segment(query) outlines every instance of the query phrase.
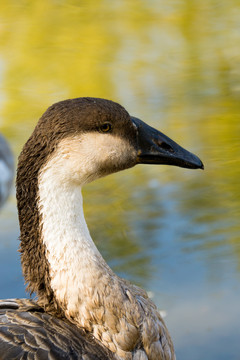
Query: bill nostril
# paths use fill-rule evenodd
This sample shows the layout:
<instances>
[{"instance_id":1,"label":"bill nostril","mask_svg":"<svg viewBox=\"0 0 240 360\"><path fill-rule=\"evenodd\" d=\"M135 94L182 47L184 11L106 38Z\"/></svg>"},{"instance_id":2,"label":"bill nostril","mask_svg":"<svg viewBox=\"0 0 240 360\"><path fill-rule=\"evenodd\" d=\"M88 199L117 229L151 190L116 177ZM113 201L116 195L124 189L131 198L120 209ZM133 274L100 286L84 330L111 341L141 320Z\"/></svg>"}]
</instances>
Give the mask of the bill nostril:
<instances>
[{"instance_id":1,"label":"bill nostril","mask_svg":"<svg viewBox=\"0 0 240 360\"><path fill-rule=\"evenodd\" d=\"M175 152L173 148L168 144L165 142L158 139L157 138L154 142L156 143L156 145L165 150L171 153L174 153Z\"/></svg>"},{"instance_id":2,"label":"bill nostril","mask_svg":"<svg viewBox=\"0 0 240 360\"><path fill-rule=\"evenodd\" d=\"M174 153L174 149L168 144L164 142L162 142L161 145L162 148L172 153Z\"/></svg>"}]
</instances>

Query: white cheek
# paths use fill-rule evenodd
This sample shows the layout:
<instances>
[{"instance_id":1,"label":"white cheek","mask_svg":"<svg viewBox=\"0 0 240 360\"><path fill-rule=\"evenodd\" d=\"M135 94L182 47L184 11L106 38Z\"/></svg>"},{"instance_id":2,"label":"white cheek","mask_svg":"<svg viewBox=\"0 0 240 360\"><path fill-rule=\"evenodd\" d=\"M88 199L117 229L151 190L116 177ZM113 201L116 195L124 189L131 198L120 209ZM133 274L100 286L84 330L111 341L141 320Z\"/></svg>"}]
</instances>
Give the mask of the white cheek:
<instances>
[{"instance_id":1,"label":"white cheek","mask_svg":"<svg viewBox=\"0 0 240 360\"><path fill-rule=\"evenodd\" d=\"M136 158L136 151L127 140L109 134L89 133L82 135L64 139L59 143L58 147L49 164L49 166L55 168L54 172L59 181L64 183L69 182L76 182L81 185L94 180L102 176L102 171L105 167L109 169L110 174L112 165L112 172L116 172L116 167L119 166L119 170L125 166L127 169L129 163L134 163L134 159Z\"/></svg>"}]
</instances>

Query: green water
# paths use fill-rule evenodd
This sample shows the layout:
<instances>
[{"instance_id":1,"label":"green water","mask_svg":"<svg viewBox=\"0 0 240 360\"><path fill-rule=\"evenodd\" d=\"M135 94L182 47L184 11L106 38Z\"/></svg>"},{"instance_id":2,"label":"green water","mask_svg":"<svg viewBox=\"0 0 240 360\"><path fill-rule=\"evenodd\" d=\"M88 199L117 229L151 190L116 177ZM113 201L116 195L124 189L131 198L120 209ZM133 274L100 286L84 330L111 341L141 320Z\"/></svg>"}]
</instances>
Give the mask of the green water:
<instances>
[{"instance_id":1,"label":"green water","mask_svg":"<svg viewBox=\"0 0 240 360\"><path fill-rule=\"evenodd\" d=\"M111 267L118 273L152 292L157 305L168 312L166 320L174 341L178 360L240 360L240 306L240 120L240 6L238 1L193 0L163 1L135 0L43 1L1 1L0 6L0 131L9 139L16 158L39 118L46 108L54 102L67 98L83 96L105 97L121 103L129 112L156 127L187 148L199 155L205 165L205 172L166 167L140 166L98 181L84 188L85 212L92 236ZM0 273L0 297L25 297L18 252L18 228L14 191L0 214Z\"/></svg>"}]
</instances>

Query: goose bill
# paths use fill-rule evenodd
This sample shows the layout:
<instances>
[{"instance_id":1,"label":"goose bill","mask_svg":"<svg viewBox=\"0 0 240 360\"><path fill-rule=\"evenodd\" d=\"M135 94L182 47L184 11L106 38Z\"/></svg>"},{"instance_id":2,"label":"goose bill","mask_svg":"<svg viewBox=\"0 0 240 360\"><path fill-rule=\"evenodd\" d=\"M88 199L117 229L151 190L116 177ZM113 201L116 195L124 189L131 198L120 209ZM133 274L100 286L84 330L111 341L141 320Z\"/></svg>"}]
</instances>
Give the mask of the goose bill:
<instances>
[{"instance_id":1,"label":"goose bill","mask_svg":"<svg viewBox=\"0 0 240 360\"><path fill-rule=\"evenodd\" d=\"M137 142L138 150L137 163L142 164L162 164L178 166L183 168L196 169L204 169L204 166L202 162L197 156L186 150L179 145L168 137L159 131L151 127L139 119L131 116L132 121L137 129Z\"/></svg>"}]
</instances>

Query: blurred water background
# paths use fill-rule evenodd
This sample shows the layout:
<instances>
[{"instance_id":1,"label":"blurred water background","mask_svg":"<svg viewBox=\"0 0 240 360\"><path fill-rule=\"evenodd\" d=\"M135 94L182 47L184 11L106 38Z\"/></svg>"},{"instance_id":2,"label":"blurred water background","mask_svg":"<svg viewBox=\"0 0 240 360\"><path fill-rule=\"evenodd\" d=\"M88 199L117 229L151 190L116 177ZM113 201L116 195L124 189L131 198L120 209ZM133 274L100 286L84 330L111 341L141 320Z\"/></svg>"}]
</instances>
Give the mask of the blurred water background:
<instances>
[{"instance_id":1,"label":"blurred water background","mask_svg":"<svg viewBox=\"0 0 240 360\"><path fill-rule=\"evenodd\" d=\"M16 158L39 118L49 105L62 99L84 96L104 97L121 103L129 112L161 130L185 147L199 155L205 165L205 171L194 171L164 166L140 166L95 182L84 189L86 218L92 235L108 263L119 274L150 291L159 308L168 311L166 321L173 338L178 360L240 360L240 352L240 168L240 6L238 0L169 0L114 0L63 1L59 0L11 0L0 2L0 131L8 138ZM0 214L0 297L26 297L17 248L19 232L14 188L10 197Z\"/></svg>"}]
</instances>

